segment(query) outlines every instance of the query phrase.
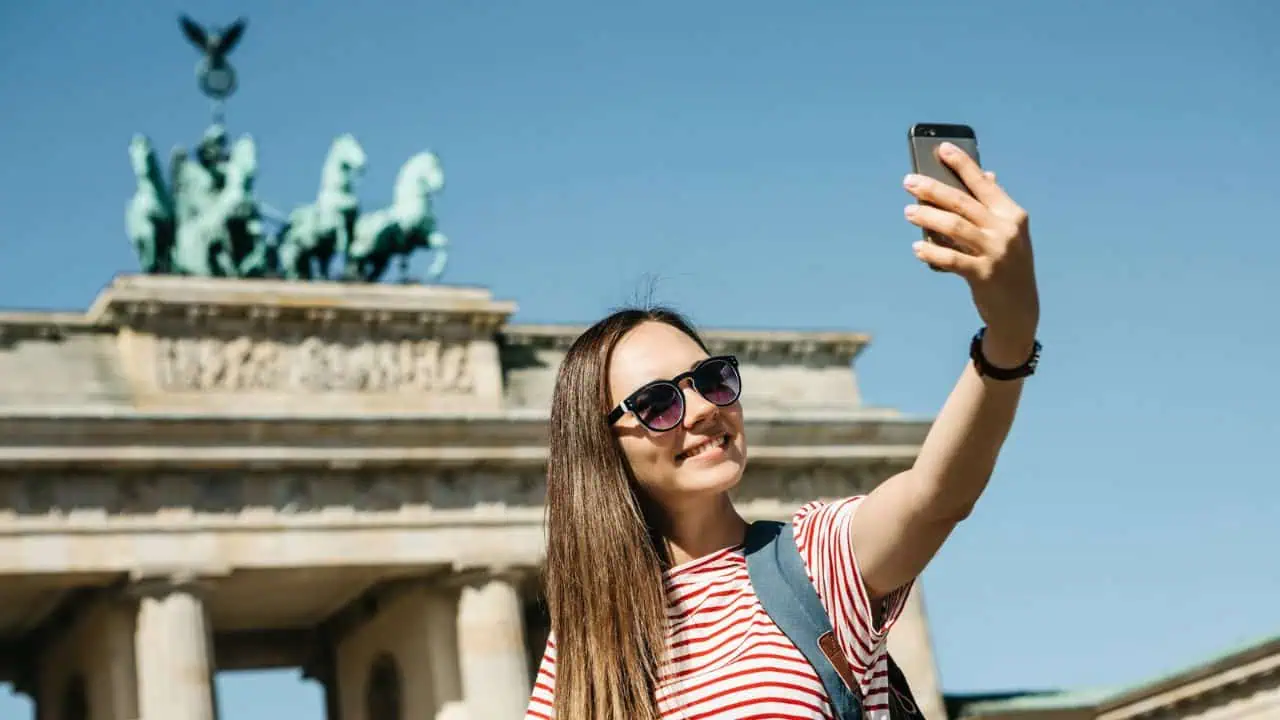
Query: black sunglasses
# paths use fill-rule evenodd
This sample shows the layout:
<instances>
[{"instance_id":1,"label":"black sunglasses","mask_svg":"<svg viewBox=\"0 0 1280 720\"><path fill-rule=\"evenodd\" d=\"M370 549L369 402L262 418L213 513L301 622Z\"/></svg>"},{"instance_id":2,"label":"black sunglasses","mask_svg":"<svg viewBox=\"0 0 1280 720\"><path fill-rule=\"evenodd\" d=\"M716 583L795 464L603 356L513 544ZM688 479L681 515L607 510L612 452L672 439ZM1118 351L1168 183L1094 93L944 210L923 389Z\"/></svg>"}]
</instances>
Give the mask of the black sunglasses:
<instances>
[{"instance_id":1,"label":"black sunglasses","mask_svg":"<svg viewBox=\"0 0 1280 720\"><path fill-rule=\"evenodd\" d=\"M634 413L638 421L647 428L656 432L668 431L676 427L684 420L685 412L684 394L680 386L685 379L691 380L694 389L705 399L719 407L731 405L740 397L742 384L738 368L738 359L733 356L718 356L705 359L690 370L669 380L658 380L646 384L630 395L611 411L608 418L610 424L615 423L628 412Z\"/></svg>"}]
</instances>

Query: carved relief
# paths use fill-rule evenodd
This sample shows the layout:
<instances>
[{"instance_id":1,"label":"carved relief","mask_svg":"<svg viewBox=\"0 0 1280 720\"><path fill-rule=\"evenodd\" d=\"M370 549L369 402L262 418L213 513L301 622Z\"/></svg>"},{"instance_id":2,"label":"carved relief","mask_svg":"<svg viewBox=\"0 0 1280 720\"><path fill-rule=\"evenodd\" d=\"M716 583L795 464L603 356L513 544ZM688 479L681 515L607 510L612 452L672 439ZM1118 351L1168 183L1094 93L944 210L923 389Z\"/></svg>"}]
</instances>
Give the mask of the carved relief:
<instances>
[{"instance_id":1,"label":"carved relief","mask_svg":"<svg viewBox=\"0 0 1280 720\"><path fill-rule=\"evenodd\" d=\"M243 335L232 337L156 337L157 381L161 389L174 392L392 393L406 392L439 393L470 393L475 385L468 344L430 339L337 340L312 336L297 339Z\"/></svg>"}]
</instances>

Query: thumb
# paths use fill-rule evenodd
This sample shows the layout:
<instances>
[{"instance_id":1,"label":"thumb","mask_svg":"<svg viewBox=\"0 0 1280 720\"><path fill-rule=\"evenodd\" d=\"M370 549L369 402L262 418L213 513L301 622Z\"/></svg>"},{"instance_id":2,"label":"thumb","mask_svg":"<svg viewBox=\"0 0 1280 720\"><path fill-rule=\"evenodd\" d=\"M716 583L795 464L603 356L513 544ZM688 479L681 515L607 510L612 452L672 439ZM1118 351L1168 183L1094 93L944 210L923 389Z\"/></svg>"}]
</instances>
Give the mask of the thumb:
<instances>
[{"instance_id":1,"label":"thumb","mask_svg":"<svg viewBox=\"0 0 1280 720\"><path fill-rule=\"evenodd\" d=\"M978 274L980 261L979 259L956 250L944 247L935 243L918 241L911 246L917 258L934 269L959 275L966 278L971 278Z\"/></svg>"}]
</instances>

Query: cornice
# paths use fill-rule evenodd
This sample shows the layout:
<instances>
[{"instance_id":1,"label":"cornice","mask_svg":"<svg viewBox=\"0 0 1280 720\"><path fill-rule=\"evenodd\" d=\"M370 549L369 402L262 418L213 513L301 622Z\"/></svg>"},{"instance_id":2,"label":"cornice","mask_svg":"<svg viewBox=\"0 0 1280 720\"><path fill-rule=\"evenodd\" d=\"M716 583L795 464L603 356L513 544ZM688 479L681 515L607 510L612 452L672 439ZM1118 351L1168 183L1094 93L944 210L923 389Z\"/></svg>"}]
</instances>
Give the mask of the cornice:
<instances>
[{"instance_id":1,"label":"cornice","mask_svg":"<svg viewBox=\"0 0 1280 720\"><path fill-rule=\"evenodd\" d=\"M766 358L778 360L803 361L821 357L829 359L832 364L852 362L870 342L870 336L864 333L836 331L746 330L709 328L699 331L713 354L736 354L748 362ZM587 326L548 324L508 324L501 330L501 338L505 345L561 352L566 351Z\"/></svg>"},{"instance_id":2,"label":"cornice","mask_svg":"<svg viewBox=\"0 0 1280 720\"><path fill-rule=\"evenodd\" d=\"M78 313L29 311L31 312L0 312L0 347L20 342L33 340L55 342L62 341L70 335L98 331L109 331L110 328L98 328L83 315Z\"/></svg>"},{"instance_id":3,"label":"cornice","mask_svg":"<svg viewBox=\"0 0 1280 720\"><path fill-rule=\"evenodd\" d=\"M316 282L303 283L262 280L237 280L128 275L115 278L85 313L59 312L0 312L0 343L34 339L59 340L72 333L115 332L123 328L204 328L222 325L261 327L265 332L277 325L303 325L322 333L326 327L354 326L367 331L390 329L424 337L465 327L471 335L492 336L518 308L514 302L494 300L484 288L448 286L418 286Z\"/></svg>"},{"instance_id":4,"label":"cornice","mask_svg":"<svg viewBox=\"0 0 1280 720\"><path fill-rule=\"evenodd\" d=\"M260 280L237 280L131 275L118 277L99 296L84 317L93 325L131 327L177 322L197 326L220 323L283 324L301 323L322 328L327 325L357 325L368 328L412 326L416 333L429 334L442 326L466 322L476 334L493 334L517 308L515 302L494 300L484 288L448 286L425 286Z\"/></svg>"},{"instance_id":5,"label":"cornice","mask_svg":"<svg viewBox=\"0 0 1280 720\"><path fill-rule=\"evenodd\" d=\"M347 470L458 467L477 468L544 467L548 458L547 448L538 446L510 447L403 448L272 448L238 447L188 449L158 446L138 446L127 448L94 447L76 448L0 448L0 471L71 470L151 470L194 471L223 470L276 471L292 469ZM859 465L884 462L910 463L919 452L918 445L865 444L850 446L755 446L749 452L752 463L771 465Z\"/></svg>"},{"instance_id":6,"label":"cornice","mask_svg":"<svg viewBox=\"0 0 1280 720\"><path fill-rule=\"evenodd\" d=\"M547 426L545 412L499 412L479 414L396 416L361 418L174 417L158 414L76 417L0 417L0 470L144 468L198 469L353 468L468 466L541 467L547 459ZM793 465L811 463L855 464L890 459L897 461L913 459L928 429L929 421L872 414L804 418L760 413L746 419L752 463Z\"/></svg>"},{"instance_id":7,"label":"cornice","mask_svg":"<svg viewBox=\"0 0 1280 720\"><path fill-rule=\"evenodd\" d=\"M0 446L137 445L141 440L157 444L169 443L189 448L198 445L305 443L322 445L353 444L372 446L422 445L423 438L434 438L452 444L473 442L478 439L498 445L531 440L544 444L548 415L546 410L519 410L448 413L397 413L358 415L216 414L152 412L72 413L15 412L0 410ZM928 419L876 412L818 413L761 411L748 414L745 419L750 439L793 442L805 437L820 443L846 443L896 437L916 437L928 429Z\"/></svg>"},{"instance_id":8,"label":"cornice","mask_svg":"<svg viewBox=\"0 0 1280 720\"><path fill-rule=\"evenodd\" d=\"M99 573L126 572L131 583L152 579L164 585L191 579L216 579L244 566L244 559L230 558L204 543L195 554L174 551L168 540L140 559L96 547L69 560L64 553L38 553L40 537L88 538L113 536L121 541L157 533L198 539L203 533L227 531L264 532L272 531L378 533L496 529L542 530L545 521L546 473L542 468L511 468L482 472L461 469L421 468L369 473L358 470L320 472L304 469L259 473L237 471L210 473L188 468L183 471L85 472L44 475L36 473L0 474L0 492L9 499L10 517L0 525L0 551L26 572L37 572L42 563L76 563L77 572ZM882 459L857 465L766 466L754 462L731 493L740 510L754 518L773 517L816 499L842 497L866 492L904 467L902 463ZM486 542L470 546L422 548L401 544L399 550L455 553L448 561L453 569L503 567L507 561L486 555ZM290 550L328 557L325 543L319 548L301 542ZM0 575L14 573L14 563L0 563ZM249 565L274 560L253 555ZM22 543L25 554L4 543ZM378 553L367 545L353 550ZM91 484L94 492L86 496L83 489ZM71 507L93 512L67 512Z\"/></svg>"}]
</instances>

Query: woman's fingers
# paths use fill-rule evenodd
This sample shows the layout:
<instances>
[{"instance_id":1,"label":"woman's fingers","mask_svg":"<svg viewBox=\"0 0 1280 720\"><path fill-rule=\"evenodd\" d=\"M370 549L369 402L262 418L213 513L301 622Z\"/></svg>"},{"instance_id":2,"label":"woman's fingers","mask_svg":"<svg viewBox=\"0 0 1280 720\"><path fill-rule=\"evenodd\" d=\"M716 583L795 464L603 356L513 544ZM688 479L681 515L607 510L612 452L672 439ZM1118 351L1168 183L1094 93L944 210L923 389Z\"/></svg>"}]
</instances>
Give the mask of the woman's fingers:
<instances>
[{"instance_id":1,"label":"woman's fingers","mask_svg":"<svg viewBox=\"0 0 1280 720\"><path fill-rule=\"evenodd\" d=\"M961 149L950 143L942 143L937 150L940 160L956 173L970 190L975 198L989 209L996 210L1015 205L1013 201L994 180L994 175L988 176L977 163Z\"/></svg>"},{"instance_id":2,"label":"woman's fingers","mask_svg":"<svg viewBox=\"0 0 1280 720\"><path fill-rule=\"evenodd\" d=\"M982 230L971 221L955 213L940 208L920 205L910 205L905 208L904 213L908 221L917 226L941 235L957 244L963 249L976 254L985 250L986 241Z\"/></svg>"},{"instance_id":3,"label":"woman's fingers","mask_svg":"<svg viewBox=\"0 0 1280 720\"><path fill-rule=\"evenodd\" d=\"M976 225L983 226L990 221L990 212L985 205L966 192L935 179L915 174L909 174L904 179L904 188L922 202L959 215Z\"/></svg>"},{"instance_id":4,"label":"woman's fingers","mask_svg":"<svg viewBox=\"0 0 1280 720\"><path fill-rule=\"evenodd\" d=\"M957 274L969 280L981 278L987 271L989 264L985 259L966 254L955 249L944 247L931 242L918 241L911 246L917 258L935 270Z\"/></svg>"}]
</instances>

